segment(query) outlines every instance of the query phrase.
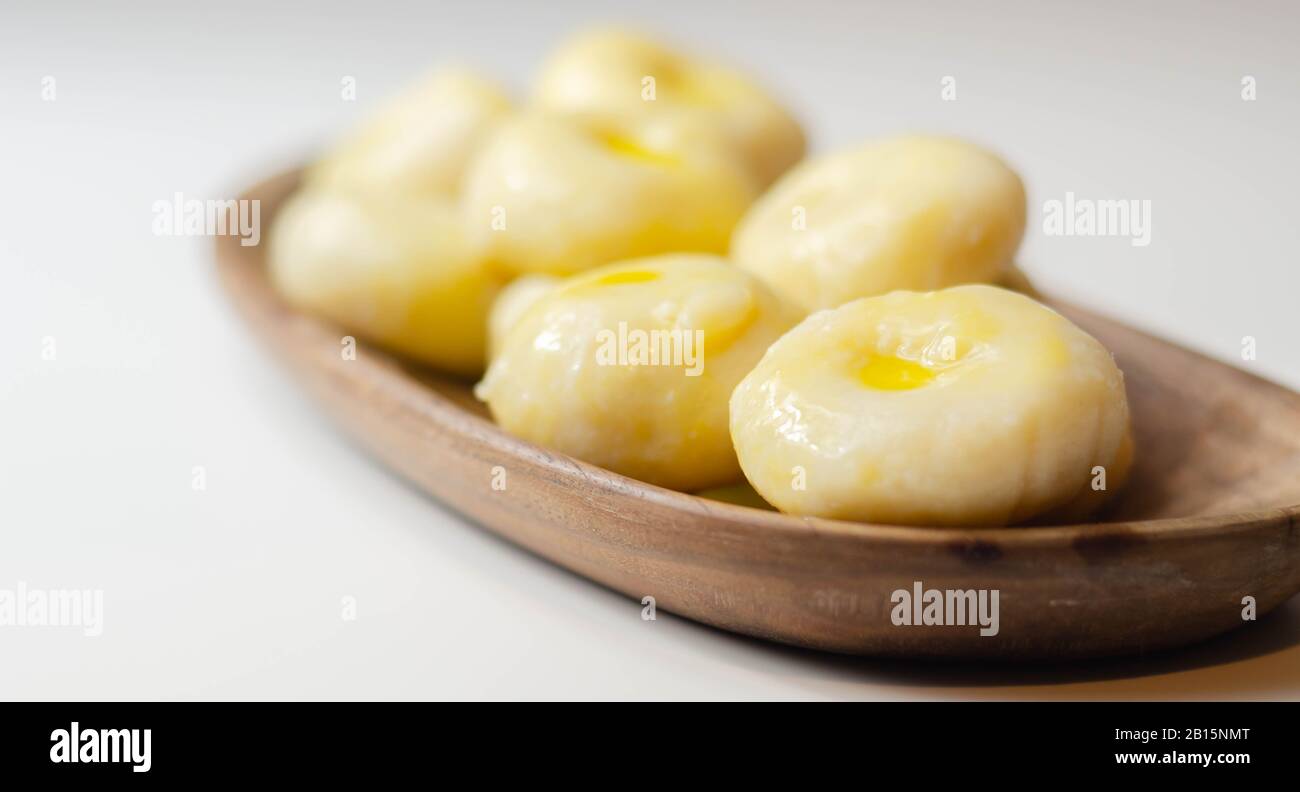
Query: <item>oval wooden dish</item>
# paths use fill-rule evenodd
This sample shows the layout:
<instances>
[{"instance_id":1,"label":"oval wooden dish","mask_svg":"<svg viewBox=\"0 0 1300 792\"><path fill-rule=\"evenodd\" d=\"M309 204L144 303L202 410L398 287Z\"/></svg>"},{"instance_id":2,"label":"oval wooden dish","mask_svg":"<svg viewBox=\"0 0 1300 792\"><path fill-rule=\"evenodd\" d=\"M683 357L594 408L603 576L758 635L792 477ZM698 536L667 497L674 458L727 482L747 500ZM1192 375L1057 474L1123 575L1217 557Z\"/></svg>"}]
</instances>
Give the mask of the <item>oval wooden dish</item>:
<instances>
[{"instance_id":1,"label":"oval wooden dish","mask_svg":"<svg viewBox=\"0 0 1300 792\"><path fill-rule=\"evenodd\" d=\"M875 656L1059 659L1143 652L1186 644L1243 626L1243 598L1254 597L1259 615L1276 607L1300 589L1300 394L1066 304L1049 302L1113 349L1128 384L1140 459L1130 484L1102 522L1074 526L968 530L867 525L798 517L717 502L644 484L517 439L496 428L470 394L468 383L439 378L362 344L354 361L341 359L339 328L288 309L268 284L261 246L244 247L234 236L217 238L219 276L236 308L323 407L383 463L480 524L556 563L636 599L653 596L659 608L724 629L805 647ZM919 584L927 590L998 590L998 633L983 637L978 626L894 626L892 592ZM298 179L288 173L258 185L243 197L260 200L268 224ZM506 471L505 491L492 489L493 469Z\"/></svg>"}]
</instances>

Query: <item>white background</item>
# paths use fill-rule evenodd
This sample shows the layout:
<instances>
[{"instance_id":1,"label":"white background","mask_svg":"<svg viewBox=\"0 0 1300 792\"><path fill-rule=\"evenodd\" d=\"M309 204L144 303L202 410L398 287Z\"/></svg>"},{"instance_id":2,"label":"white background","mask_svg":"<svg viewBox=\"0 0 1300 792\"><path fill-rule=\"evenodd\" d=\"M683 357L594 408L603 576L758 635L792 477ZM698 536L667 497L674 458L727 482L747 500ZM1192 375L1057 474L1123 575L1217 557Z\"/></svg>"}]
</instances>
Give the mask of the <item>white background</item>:
<instances>
[{"instance_id":1,"label":"white background","mask_svg":"<svg viewBox=\"0 0 1300 792\"><path fill-rule=\"evenodd\" d=\"M231 198L248 182L306 156L407 80L439 61L465 60L525 88L529 73L557 36L593 20L633 21L757 71L805 118L818 151L897 131L930 130L963 134L1000 150L1026 177L1032 215L1021 262L1044 289L1299 387L1296 185L1300 183L1300 10L1292 3L1055 3L641 2L618 11L603 3L369 3L250 4L7 3L0 16L0 587L102 588L105 599L104 635L90 639L68 629L0 627L0 698L878 697L1300 698L1300 601L1235 637L1164 657L1057 668L986 669L837 658L763 644L662 615L643 623L639 605L544 563L468 524L396 479L342 440L255 343L223 301L213 277L210 239L154 237L151 204L172 197ZM1065 195L1152 201L1152 244L1141 249L1122 239L1047 238L1041 231L1041 202ZM1240 362L1241 339L1257 338L1258 361ZM339 99L344 75L356 77L358 101ZM955 77L958 101L940 101L942 77ZM340 618L342 596L357 598L357 620ZM1257 101L1241 100L1243 76L1257 79ZM207 491L191 490L193 467L206 468ZM57 101L42 101L43 77L56 78ZM45 338L55 339L57 359L41 358Z\"/></svg>"}]
</instances>

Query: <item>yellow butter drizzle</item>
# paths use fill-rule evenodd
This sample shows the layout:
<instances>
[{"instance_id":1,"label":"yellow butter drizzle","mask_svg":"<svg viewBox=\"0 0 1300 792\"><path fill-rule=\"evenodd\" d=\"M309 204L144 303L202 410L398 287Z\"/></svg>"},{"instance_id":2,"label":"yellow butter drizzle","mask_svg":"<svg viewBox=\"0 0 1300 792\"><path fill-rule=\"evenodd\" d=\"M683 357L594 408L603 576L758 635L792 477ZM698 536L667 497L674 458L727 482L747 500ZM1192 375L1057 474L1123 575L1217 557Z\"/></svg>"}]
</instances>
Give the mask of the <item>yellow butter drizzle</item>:
<instances>
[{"instance_id":1,"label":"yellow butter drizzle","mask_svg":"<svg viewBox=\"0 0 1300 792\"><path fill-rule=\"evenodd\" d=\"M606 286L652 282L660 278L660 273L646 270L624 270L607 274L599 277L595 281L593 285Z\"/></svg>"},{"instance_id":2,"label":"yellow butter drizzle","mask_svg":"<svg viewBox=\"0 0 1300 792\"><path fill-rule=\"evenodd\" d=\"M639 161L664 166L674 165L679 163L678 158L664 152L655 150L645 146L635 139L628 136L615 133L608 133L600 136L601 141L607 150L617 155Z\"/></svg>"},{"instance_id":3,"label":"yellow butter drizzle","mask_svg":"<svg viewBox=\"0 0 1300 792\"><path fill-rule=\"evenodd\" d=\"M878 390L898 391L915 389L930 383L936 376L934 371L916 362L889 355L872 355L867 362L858 372L858 380L866 386Z\"/></svg>"}]
</instances>

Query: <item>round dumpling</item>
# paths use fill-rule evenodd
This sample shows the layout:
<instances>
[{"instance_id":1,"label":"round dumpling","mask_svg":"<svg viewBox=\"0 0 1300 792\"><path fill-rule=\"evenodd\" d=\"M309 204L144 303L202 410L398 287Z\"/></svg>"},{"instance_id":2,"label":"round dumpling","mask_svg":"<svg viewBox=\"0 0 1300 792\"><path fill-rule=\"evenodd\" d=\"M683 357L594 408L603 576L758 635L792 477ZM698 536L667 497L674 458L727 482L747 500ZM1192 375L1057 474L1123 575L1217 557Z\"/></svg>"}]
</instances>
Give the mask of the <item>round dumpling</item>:
<instances>
[{"instance_id":1,"label":"round dumpling","mask_svg":"<svg viewBox=\"0 0 1300 792\"><path fill-rule=\"evenodd\" d=\"M997 282L1012 264L1026 224L1026 197L1020 178L995 155L968 143L947 138L907 137L886 140L807 161L790 172L754 204L736 230L730 253L737 265L766 281L775 291L809 312L896 290L933 290L966 283Z\"/></svg>"},{"instance_id":2,"label":"round dumpling","mask_svg":"<svg viewBox=\"0 0 1300 792\"><path fill-rule=\"evenodd\" d=\"M623 262L573 276L532 303L510 329L476 392L503 428L537 444L660 486L689 491L730 484L741 477L728 428L728 397L772 342L799 319L796 312L776 298L758 281L714 256L679 254Z\"/></svg>"},{"instance_id":3,"label":"round dumpling","mask_svg":"<svg viewBox=\"0 0 1300 792\"><path fill-rule=\"evenodd\" d=\"M901 292L858 300L812 315L780 339L737 387L731 399L731 432L744 474L763 498L784 512L868 522L919 525L1006 525L1053 513L1077 515L1083 507L1095 506L1124 482L1132 459L1128 407L1122 375L1106 348L1059 314L1025 296L991 286L973 285L927 293Z\"/></svg>"}]
</instances>

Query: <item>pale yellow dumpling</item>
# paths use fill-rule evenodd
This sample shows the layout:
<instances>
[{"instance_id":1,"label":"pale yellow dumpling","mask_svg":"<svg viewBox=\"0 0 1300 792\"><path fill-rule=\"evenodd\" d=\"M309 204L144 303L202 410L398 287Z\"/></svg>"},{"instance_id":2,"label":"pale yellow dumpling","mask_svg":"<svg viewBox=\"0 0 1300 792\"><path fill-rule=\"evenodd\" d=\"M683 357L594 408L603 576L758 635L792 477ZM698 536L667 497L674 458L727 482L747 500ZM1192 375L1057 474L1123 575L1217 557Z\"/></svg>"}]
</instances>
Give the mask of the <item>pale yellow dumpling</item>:
<instances>
[{"instance_id":1,"label":"pale yellow dumpling","mask_svg":"<svg viewBox=\"0 0 1300 792\"><path fill-rule=\"evenodd\" d=\"M1004 525L1055 513L1077 518L1083 507L1095 507L1123 484L1133 458L1123 377L1106 348L1060 315L1025 296L991 286L973 285L927 293L901 292L856 301L812 315L778 341L736 389L731 400L731 432L745 475L763 497L784 512L870 522L915 525Z\"/></svg>"},{"instance_id":2,"label":"pale yellow dumpling","mask_svg":"<svg viewBox=\"0 0 1300 792\"><path fill-rule=\"evenodd\" d=\"M545 275L526 275L515 279L500 291L494 302L488 319L489 339L489 360L503 347L505 338L509 330L520 320L528 308L543 296L551 292L562 282L561 278Z\"/></svg>"},{"instance_id":3,"label":"pale yellow dumpling","mask_svg":"<svg viewBox=\"0 0 1300 792\"><path fill-rule=\"evenodd\" d=\"M898 290L932 290L966 283L997 282L1012 263L1026 224L1026 197L1020 178L995 155L964 141L934 137L893 138L811 160L793 169L754 204L736 230L730 253L736 264L766 281L779 294L811 311L840 305L851 300Z\"/></svg>"},{"instance_id":4,"label":"pale yellow dumpling","mask_svg":"<svg viewBox=\"0 0 1300 792\"><path fill-rule=\"evenodd\" d=\"M728 429L728 399L735 386L776 338L797 321L797 313L782 303L759 282L714 256L684 254L646 258L607 266L572 277L533 303L510 330L476 391L503 429L538 444L646 482L687 491L733 483L741 476Z\"/></svg>"},{"instance_id":5,"label":"pale yellow dumpling","mask_svg":"<svg viewBox=\"0 0 1300 792\"><path fill-rule=\"evenodd\" d=\"M307 180L311 186L364 192L457 194L467 162L486 137L511 112L511 100L497 83L466 70L441 68L389 100L308 172Z\"/></svg>"},{"instance_id":6,"label":"pale yellow dumpling","mask_svg":"<svg viewBox=\"0 0 1300 792\"><path fill-rule=\"evenodd\" d=\"M685 55L645 36L614 29L598 29L582 33L566 41L546 60L538 80L533 101L543 108L564 113L650 113L666 110L690 113L719 128L742 155L758 183L765 186L800 159L806 148L804 133L789 112L748 76L725 66Z\"/></svg>"},{"instance_id":7,"label":"pale yellow dumpling","mask_svg":"<svg viewBox=\"0 0 1300 792\"><path fill-rule=\"evenodd\" d=\"M389 200L322 190L306 190L292 197L280 212L271 231L269 258L271 279L278 290L293 306L337 322L343 329L409 357L458 374L477 375L485 366L488 312L503 279L490 271L481 255L465 238L456 208L442 199L409 195Z\"/></svg>"},{"instance_id":8,"label":"pale yellow dumpling","mask_svg":"<svg viewBox=\"0 0 1300 792\"><path fill-rule=\"evenodd\" d=\"M494 260L513 272L567 275L626 258L680 251L725 253L733 227L757 193L751 177L714 131L686 117L665 114L629 122L614 117L564 118L532 113L507 121L471 164L465 183L464 203L467 227Z\"/></svg>"}]
</instances>

